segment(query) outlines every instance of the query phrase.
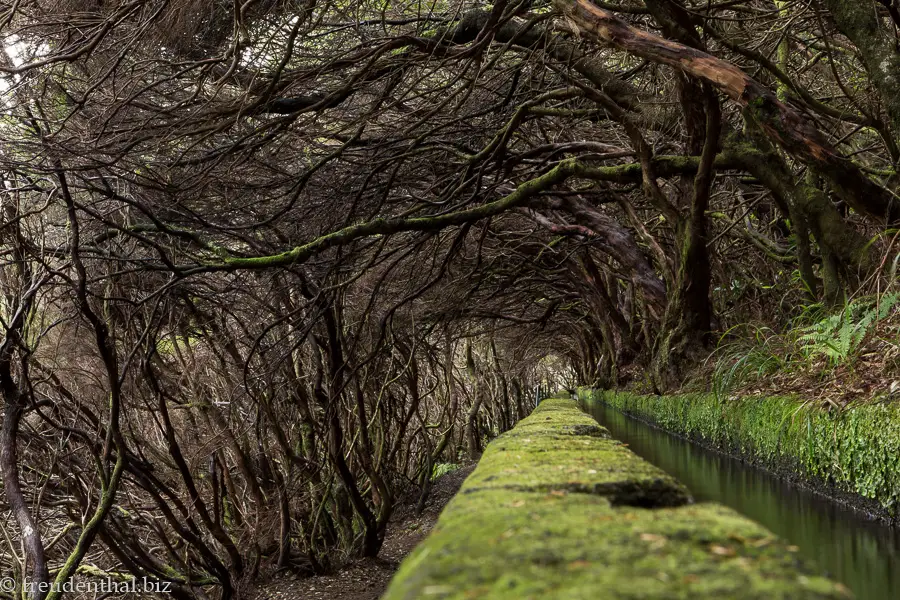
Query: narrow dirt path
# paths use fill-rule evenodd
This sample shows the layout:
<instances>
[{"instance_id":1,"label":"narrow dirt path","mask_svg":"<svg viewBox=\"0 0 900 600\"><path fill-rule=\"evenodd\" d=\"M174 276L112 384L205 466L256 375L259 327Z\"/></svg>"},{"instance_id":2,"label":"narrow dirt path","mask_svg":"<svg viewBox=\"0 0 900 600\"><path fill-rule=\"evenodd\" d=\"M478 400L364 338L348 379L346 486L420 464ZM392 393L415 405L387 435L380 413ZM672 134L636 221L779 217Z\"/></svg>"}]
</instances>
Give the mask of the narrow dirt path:
<instances>
[{"instance_id":1,"label":"narrow dirt path","mask_svg":"<svg viewBox=\"0 0 900 600\"><path fill-rule=\"evenodd\" d=\"M447 474L436 481L424 512L420 515L415 514L414 506L400 507L389 524L384 545L380 556L375 559L362 559L350 564L334 575L320 576L304 579L277 579L259 587L251 597L255 600L379 600L399 564L432 529L445 505L456 494L464 480L474 468L473 464Z\"/></svg>"}]
</instances>

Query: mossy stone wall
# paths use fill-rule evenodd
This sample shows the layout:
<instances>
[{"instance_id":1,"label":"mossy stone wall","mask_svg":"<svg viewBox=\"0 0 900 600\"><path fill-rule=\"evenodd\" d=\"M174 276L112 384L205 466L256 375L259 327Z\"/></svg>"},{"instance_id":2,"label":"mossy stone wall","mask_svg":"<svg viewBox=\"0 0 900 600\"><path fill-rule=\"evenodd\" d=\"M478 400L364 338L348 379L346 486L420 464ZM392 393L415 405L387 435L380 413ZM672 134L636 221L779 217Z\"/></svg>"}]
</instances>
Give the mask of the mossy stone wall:
<instances>
[{"instance_id":1,"label":"mossy stone wall","mask_svg":"<svg viewBox=\"0 0 900 600\"><path fill-rule=\"evenodd\" d=\"M787 545L759 525L720 505L694 503L682 484L629 451L568 398L556 397L543 401L533 414L490 444L477 467L445 509L431 534L405 559L383 598L387 600L490 598L516 600L526 599L667 598L714 599L729 598L790 599L848 597L845 588L820 576Z\"/></svg>"}]
</instances>

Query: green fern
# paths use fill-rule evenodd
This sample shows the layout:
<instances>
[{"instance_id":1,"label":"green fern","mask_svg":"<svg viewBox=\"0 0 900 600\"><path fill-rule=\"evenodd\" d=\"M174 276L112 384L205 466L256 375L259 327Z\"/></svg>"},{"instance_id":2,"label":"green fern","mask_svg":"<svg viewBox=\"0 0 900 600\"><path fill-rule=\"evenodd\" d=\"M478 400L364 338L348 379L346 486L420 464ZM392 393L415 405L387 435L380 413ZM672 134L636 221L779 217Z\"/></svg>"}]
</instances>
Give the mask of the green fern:
<instances>
[{"instance_id":1,"label":"green fern","mask_svg":"<svg viewBox=\"0 0 900 600\"><path fill-rule=\"evenodd\" d=\"M846 305L840 312L829 314L821 304L805 306L794 321L795 329L781 335L768 328L746 324L732 328L723 335L716 350L710 358L716 360L713 375L713 390L718 397L725 397L732 390L745 382L803 365L823 357L831 367L852 363L877 324L888 317L900 304L900 292L890 292L877 297L860 298Z\"/></svg>"},{"instance_id":2,"label":"green fern","mask_svg":"<svg viewBox=\"0 0 900 600\"><path fill-rule=\"evenodd\" d=\"M798 343L802 354L809 360L824 356L833 367L850 362L876 324L887 317L900 302L900 292L891 292L876 298L863 298L847 304L842 312L828 316L811 325L799 329Z\"/></svg>"},{"instance_id":3,"label":"green fern","mask_svg":"<svg viewBox=\"0 0 900 600\"><path fill-rule=\"evenodd\" d=\"M460 468L460 464L450 463L438 463L433 466L433 468L431 480L434 481L447 474Z\"/></svg>"}]
</instances>

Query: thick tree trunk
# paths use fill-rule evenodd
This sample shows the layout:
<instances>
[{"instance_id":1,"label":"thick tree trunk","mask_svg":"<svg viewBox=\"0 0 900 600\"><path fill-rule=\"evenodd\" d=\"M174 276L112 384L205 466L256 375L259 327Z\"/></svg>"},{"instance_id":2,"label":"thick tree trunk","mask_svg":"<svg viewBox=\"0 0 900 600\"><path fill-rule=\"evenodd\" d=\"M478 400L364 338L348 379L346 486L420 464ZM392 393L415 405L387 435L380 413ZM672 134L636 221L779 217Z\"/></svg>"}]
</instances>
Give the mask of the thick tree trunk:
<instances>
[{"instance_id":1,"label":"thick tree trunk","mask_svg":"<svg viewBox=\"0 0 900 600\"><path fill-rule=\"evenodd\" d=\"M713 165L718 147L721 128L721 113L717 98L712 90L704 86L704 106L706 114L705 138L699 168L694 181L692 202L686 222L683 226L675 291L667 308L665 322L655 354L653 371L656 387L664 390L680 383L683 367L691 364L708 350L712 318L712 304L710 298L711 270L708 252L707 217L711 187L714 175Z\"/></svg>"},{"instance_id":2,"label":"thick tree trunk","mask_svg":"<svg viewBox=\"0 0 900 600\"><path fill-rule=\"evenodd\" d=\"M468 455L471 460L477 460L481 452L481 446L478 431L477 422L479 410L483 403L483 394L476 391L475 397L472 405L467 413L466 418L465 434L467 445Z\"/></svg>"}]
</instances>

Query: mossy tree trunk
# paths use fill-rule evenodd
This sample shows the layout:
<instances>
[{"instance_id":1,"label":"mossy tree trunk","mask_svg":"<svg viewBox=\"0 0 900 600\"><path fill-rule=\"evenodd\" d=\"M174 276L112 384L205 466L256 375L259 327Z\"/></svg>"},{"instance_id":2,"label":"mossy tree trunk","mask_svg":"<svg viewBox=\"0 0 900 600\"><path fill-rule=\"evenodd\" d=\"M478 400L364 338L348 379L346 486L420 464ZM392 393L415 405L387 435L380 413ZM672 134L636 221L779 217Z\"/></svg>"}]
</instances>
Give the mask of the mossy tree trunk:
<instances>
[{"instance_id":1,"label":"mossy tree trunk","mask_svg":"<svg viewBox=\"0 0 900 600\"><path fill-rule=\"evenodd\" d=\"M705 138L702 143L700 166L694 179L692 198L688 213L679 228L679 252L675 286L666 311L666 316L653 361L653 377L656 388L667 389L681 382L683 369L705 356L709 348L713 314L710 290L712 279L708 246L707 210L709 205L711 187L714 176L713 164L718 148L721 129L721 112L718 99L713 89L704 84L701 88L705 115Z\"/></svg>"},{"instance_id":2,"label":"mossy tree trunk","mask_svg":"<svg viewBox=\"0 0 900 600\"><path fill-rule=\"evenodd\" d=\"M896 132L900 130L900 51L897 44L895 29L900 25L896 3L889 0L885 2L836 0L823 0L840 32L852 41L858 50L870 79L878 93L891 122L894 131L889 135L896 155ZM881 17L878 8L879 4L887 5L891 19ZM883 134L884 127L880 122L876 126Z\"/></svg>"},{"instance_id":3,"label":"mossy tree trunk","mask_svg":"<svg viewBox=\"0 0 900 600\"><path fill-rule=\"evenodd\" d=\"M844 218L821 188L823 182L814 174L809 172L804 180L796 181L790 167L752 123L748 123L747 131L751 143L731 143L726 151L734 160L755 177L772 193L777 205L791 220L798 243L798 254L801 276L810 292L816 295L819 291L818 280L812 270L812 249L808 247L808 234L812 235L817 244L822 263L822 283L821 298L828 304L840 303L844 288L851 288L875 269L877 264L875 257L877 246L871 244Z\"/></svg>"}]
</instances>

